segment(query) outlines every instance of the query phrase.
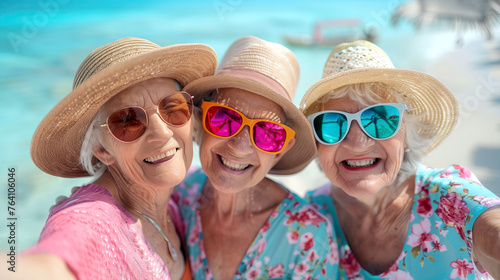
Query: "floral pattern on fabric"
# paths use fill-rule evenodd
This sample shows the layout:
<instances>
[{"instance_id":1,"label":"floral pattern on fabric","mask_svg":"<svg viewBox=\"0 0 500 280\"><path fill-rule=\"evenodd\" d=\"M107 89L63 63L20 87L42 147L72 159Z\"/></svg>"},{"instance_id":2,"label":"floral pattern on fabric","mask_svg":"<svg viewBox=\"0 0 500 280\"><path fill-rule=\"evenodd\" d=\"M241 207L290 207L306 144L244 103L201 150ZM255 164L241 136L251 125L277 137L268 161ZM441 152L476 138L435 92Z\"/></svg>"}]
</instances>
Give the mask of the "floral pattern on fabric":
<instances>
[{"instance_id":1,"label":"floral pattern on fabric","mask_svg":"<svg viewBox=\"0 0 500 280\"><path fill-rule=\"evenodd\" d=\"M486 188L482 186L472 172L463 166L453 165L443 169L434 169L420 164L417 171L415 182L415 193L411 217L406 242L400 256L392 266L385 272L379 275L373 275L363 269L357 261L345 239L339 224L331 195L331 185L327 185L317 190L308 193L306 197L316 208L331 220L337 234L340 253L339 268L339 279L388 279L392 280L401 279L491 279L487 272L478 270L472 260L471 252L472 246L472 230L474 223L478 216L490 207L500 204L500 199Z\"/></svg>"},{"instance_id":2,"label":"floral pattern on fabric","mask_svg":"<svg viewBox=\"0 0 500 280\"><path fill-rule=\"evenodd\" d=\"M302 199L293 193L289 193L264 224L244 257L238 269L234 279L336 279L338 267L338 249L332 232L333 228L326 218ZM177 186L172 196L178 205L185 224L185 236L194 279L213 279L208 264L203 243L203 235L199 210L205 199L201 191L207 176L200 170L191 171L182 185Z\"/></svg>"}]
</instances>

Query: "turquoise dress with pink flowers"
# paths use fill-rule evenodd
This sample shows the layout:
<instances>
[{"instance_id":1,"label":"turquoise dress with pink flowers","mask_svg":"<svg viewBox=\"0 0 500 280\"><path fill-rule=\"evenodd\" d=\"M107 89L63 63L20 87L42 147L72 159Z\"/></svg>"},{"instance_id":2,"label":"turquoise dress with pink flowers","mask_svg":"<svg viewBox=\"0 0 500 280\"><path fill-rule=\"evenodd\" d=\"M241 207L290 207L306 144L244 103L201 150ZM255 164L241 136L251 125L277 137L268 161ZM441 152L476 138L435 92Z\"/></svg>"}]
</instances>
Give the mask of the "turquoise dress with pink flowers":
<instances>
[{"instance_id":1,"label":"turquoise dress with pink flowers","mask_svg":"<svg viewBox=\"0 0 500 280\"><path fill-rule=\"evenodd\" d=\"M415 193L411 219L404 248L395 264L387 271L379 275L373 275L363 269L353 255L340 227L333 202L330 196L331 184L310 192L305 196L311 203L332 221L338 240L340 258L339 263L339 279L440 279L492 279L483 269L476 267L471 258L472 238L471 234L474 223L478 216L490 207L500 204L500 199L486 188L482 186L474 175L467 169L458 165L453 165L443 169L434 169L426 166L420 165L416 174Z\"/></svg>"},{"instance_id":2,"label":"turquoise dress with pink flowers","mask_svg":"<svg viewBox=\"0 0 500 280\"><path fill-rule=\"evenodd\" d=\"M327 219L301 198L290 192L270 216L258 233L252 244L248 249L233 279L335 279L338 271L338 248L332 233L333 228ZM184 221L184 225L181 230L186 242L192 271L193 279L213 279L207 260L203 243L203 234L199 210L206 198L201 191L207 177L201 170L190 170L185 181L175 189L172 198L178 204L180 212Z\"/></svg>"}]
</instances>

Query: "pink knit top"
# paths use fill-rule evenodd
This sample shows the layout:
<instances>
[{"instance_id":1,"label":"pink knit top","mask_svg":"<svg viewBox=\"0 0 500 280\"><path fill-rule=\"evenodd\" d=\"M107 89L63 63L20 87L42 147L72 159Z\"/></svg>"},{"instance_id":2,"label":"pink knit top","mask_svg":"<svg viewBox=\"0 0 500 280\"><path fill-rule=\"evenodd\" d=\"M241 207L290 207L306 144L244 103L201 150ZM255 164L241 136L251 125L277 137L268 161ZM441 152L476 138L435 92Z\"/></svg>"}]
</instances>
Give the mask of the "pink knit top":
<instances>
[{"instance_id":1,"label":"pink knit top","mask_svg":"<svg viewBox=\"0 0 500 280\"><path fill-rule=\"evenodd\" d=\"M72 196L52 210L40 237L38 244L22 254L46 253L56 255L63 259L74 274L79 279L171 279L168 271L161 258L154 252L144 236L141 228L137 221L124 210L104 187L98 185L90 184L82 187ZM169 207L175 222L178 211L174 204L170 203Z\"/></svg>"}]
</instances>

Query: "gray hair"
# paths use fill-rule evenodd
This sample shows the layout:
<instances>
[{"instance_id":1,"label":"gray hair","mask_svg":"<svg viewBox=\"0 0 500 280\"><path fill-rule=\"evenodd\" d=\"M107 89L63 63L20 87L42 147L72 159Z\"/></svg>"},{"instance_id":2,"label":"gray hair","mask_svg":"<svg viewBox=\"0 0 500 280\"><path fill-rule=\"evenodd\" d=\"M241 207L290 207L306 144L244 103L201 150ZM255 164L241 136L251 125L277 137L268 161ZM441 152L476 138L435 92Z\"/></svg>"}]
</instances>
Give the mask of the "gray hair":
<instances>
[{"instance_id":1,"label":"gray hair","mask_svg":"<svg viewBox=\"0 0 500 280\"><path fill-rule=\"evenodd\" d=\"M193 140L199 145L200 145L202 141L203 133L204 129L202 125L202 116L203 112L201 108L202 107L194 106L193 109L192 121L193 125Z\"/></svg>"},{"instance_id":2,"label":"gray hair","mask_svg":"<svg viewBox=\"0 0 500 280\"><path fill-rule=\"evenodd\" d=\"M361 83L349 85L335 89L316 101L310 112L314 113L323 110L324 105L327 101L347 96L356 102L362 105L367 106L383 102L399 103L404 104L410 104L406 96L393 88L380 83ZM411 114L411 107L410 114L405 114L403 119L406 130L406 143L409 149L405 151L403 159L395 184L399 184L407 178L415 173L417 166L423 159L423 153L433 139L423 138L418 132L429 127L420 121L420 116Z\"/></svg>"},{"instance_id":3,"label":"gray hair","mask_svg":"<svg viewBox=\"0 0 500 280\"><path fill-rule=\"evenodd\" d=\"M99 111L94 118L92 122L85 135L80 153L80 163L85 170L92 176L96 178L100 177L107 169L107 166L98 160L94 155L94 150L97 144L101 143L102 139L101 134L99 130L100 127L97 123L100 115Z\"/></svg>"},{"instance_id":4,"label":"gray hair","mask_svg":"<svg viewBox=\"0 0 500 280\"><path fill-rule=\"evenodd\" d=\"M193 140L200 146L201 144L204 133L203 134L204 130L202 122L203 118L203 111L200 106L203 101L214 101L217 94L218 95L219 93L219 89L215 89L210 92L204 94L202 99L199 103L198 106L194 106L193 109L192 121L193 125Z\"/></svg>"}]
</instances>

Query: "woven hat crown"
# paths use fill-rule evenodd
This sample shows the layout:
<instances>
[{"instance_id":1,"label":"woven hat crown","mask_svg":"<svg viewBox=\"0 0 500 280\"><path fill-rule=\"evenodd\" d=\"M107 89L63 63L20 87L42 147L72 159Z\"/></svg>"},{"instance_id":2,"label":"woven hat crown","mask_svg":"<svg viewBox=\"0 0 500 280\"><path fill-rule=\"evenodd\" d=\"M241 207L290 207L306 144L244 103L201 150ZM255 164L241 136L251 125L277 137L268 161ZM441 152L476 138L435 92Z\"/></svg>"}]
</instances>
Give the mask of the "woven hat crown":
<instances>
[{"instance_id":1,"label":"woven hat crown","mask_svg":"<svg viewBox=\"0 0 500 280\"><path fill-rule=\"evenodd\" d=\"M343 43L334 48L328 58L325 64L322 78L327 78L346 71L368 68L395 68L387 54L377 46L370 42L361 40L350 43Z\"/></svg>"},{"instance_id":2,"label":"woven hat crown","mask_svg":"<svg viewBox=\"0 0 500 280\"><path fill-rule=\"evenodd\" d=\"M161 47L145 39L128 37L127 38L123 38L106 45L100 47L91 52L84 60L79 67L76 72L73 84L73 89L77 88L77 87L90 77L100 71L112 65L129 59L132 57L155 50Z\"/></svg>"},{"instance_id":3,"label":"woven hat crown","mask_svg":"<svg viewBox=\"0 0 500 280\"><path fill-rule=\"evenodd\" d=\"M270 78L273 82L278 83L283 90L277 91L281 94L284 90L286 94L284 96L291 101L293 100L300 75L300 69L299 64L294 54L287 48L279 44L270 42L251 36L246 36L234 42L227 50L221 62L216 74L220 74L226 71L236 70L245 71L253 71L259 74L262 74Z\"/></svg>"}]
</instances>

